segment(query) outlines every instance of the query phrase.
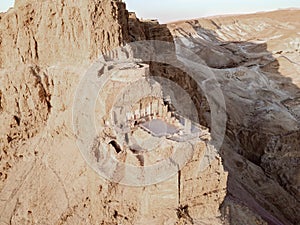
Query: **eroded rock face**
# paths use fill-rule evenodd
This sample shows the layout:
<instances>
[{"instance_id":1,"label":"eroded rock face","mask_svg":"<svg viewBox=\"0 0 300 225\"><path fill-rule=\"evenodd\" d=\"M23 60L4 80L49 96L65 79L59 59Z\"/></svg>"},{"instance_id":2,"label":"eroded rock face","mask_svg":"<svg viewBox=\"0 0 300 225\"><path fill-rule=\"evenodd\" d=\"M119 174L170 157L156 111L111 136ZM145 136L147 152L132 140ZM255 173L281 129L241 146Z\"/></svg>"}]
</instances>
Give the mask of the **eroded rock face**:
<instances>
[{"instance_id":1,"label":"eroded rock face","mask_svg":"<svg viewBox=\"0 0 300 225\"><path fill-rule=\"evenodd\" d=\"M31 138L35 136L45 125L51 111L51 95L50 93L53 87L52 81L48 79L48 76L39 71L39 68L30 66L26 67L20 66L15 69L1 70L1 112L0 116L1 120L0 142L1 152L1 180L5 181L8 175L8 171L17 161L21 160L29 154L33 154L36 152L18 151L18 148Z\"/></svg>"},{"instance_id":2,"label":"eroded rock face","mask_svg":"<svg viewBox=\"0 0 300 225\"><path fill-rule=\"evenodd\" d=\"M81 79L93 61L102 53L121 45L133 38L128 33L128 14L123 3L119 1L71 1L39 1L21 0L16 2L15 7L8 12L0 15L0 65L1 69L0 98L0 117L1 121L0 137L1 149L0 224L186 224L221 223L219 208L225 196L227 175L223 168L220 157L215 157L208 168L200 173L198 167L208 146L207 141L198 139L194 144L195 154L180 173L161 183L144 187L130 187L107 181L98 175L84 160L76 144L79 134L73 132L72 112L76 90ZM135 31L144 39L146 34L158 39L163 29L156 23L156 29L152 29L152 21ZM178 148L192 148L183 144L177 144L173 141L167 141ZM109 105L113 103L110 98L104 99L100 98L100 103ZM117 95L115 89L111 88L105 94ZM126 157L132 164L139 163L135 158ZM139 130L135 135L148 136L146 132ZM172 41L168 31L164 38ZM139 68L140 64L134 64L132 70ZM96 73L100 76L103 70L99 69ZM163 145L160 151L169 150ZM132 57L129 52L126 52L127 57ZM114 83L116 89L120 84ZM113 53L110 57L117 57Z\"/></svg>"},{"instance_id":3,"label":"eroded rock face","mask_svg":"<svg viewBox=\"0 0 300 225\"><path fill-rule=\"evenodd\" d=\"M3 122L0 131L1 162L0 207L0 223L7 224L218 224L222 223L237 224L296 224L299 220L299 83L299 31L298 11L282 11L264 14L206 19L162 25L153 20L141 21L133 14L128 15L124 3L117 1L71 1L47 1L19 0L9 12L0 14L0 118ZM201 140L194 143L195 153L180 173L161 183L141 188L125 186L106 181L87 165L76 145L78 134L73 132L72 112L74 97L78 84L90 65L100 54L127 42L146 39L167 41L174 44L170 51L177 52L179 44L186 46L199 56L214 73L223 90L227 107L228 122L226 136L221 151L222 158L229 174L228 187L226 188L227 175L223 168L221 158L217 156L206 169L199 172L198 167L208 147L207 141ZM199 113L199 122L206 127L211 127L210 108L204 95L193 80L181 69L159 63L149 63L149 70L152 75L168 78L181 86L191 97ZM109 95L114 96L124 83L118 82L99 99L100 106L112 104L111 98L103 99ZM116 156L133 164L140 164L140 158L126 156L124 152ZM134 135L145 137L149 134L139 130ZM114 51L106 61L119 57ZM125 50L121 53L130 58L135 57ZM222 203L223 222L220 218L219 208ZM102 141L101 136L93 147L99 147ZM114 151L115 147L109 138L108 146ZM126 69L140 68L139 62ZM111 107L98 107L100 113ZM107 70L98 69L99 76ZM105 127L105 120L98 123ZM227 191L227 199L223 201Z\"/></svg>"},{"instance_id":4,"label":"eroded rock face","mask_svg":"<svg viewBox=\"0 0 300 225\"><path fill-rule=\"evenodd\" d=\"M62 83L72 83L73 79L66 79L62 81L57 75L69 75L73 73L71 67L80 70L80 66L85 64L94 59L102 52L122 44L126 38L127 12L123 3L119 2L102 1L97 4L90 2L76 2L68 1L64 2L28 1L16 1L16 7L1 15L1 24L0 28L1 44L0 62L1 72L1 121L3 121L1 132L1 152L4 171L1 174L1 178L6 179L7 175L6 171L12 167L12 162L19 157L23 157L23 153L16 150L21 143L33 137L46 127L52 106L54 112L61 110L57 102L62 102L64 98L58 99L61 93L57 93L59 89L67 88L70 84L62 88ZM101 10L106 11L109 15L101 15ZM77 22L73 19L77 17ZM71 96L68 101L72 101Z\"/></svg>"},{"instance_id":5,"label":"eroded rock face","mask_svg":"<svg viewBox=\"0 0 300 225\"><path fill-rule=\"evenodd\" d=\"M241 206L239 215L236 206L230 206L234 201L237 206L242 202L267 222L273 224L296 224L299 219L299 138L299 54L299 24L297 20L300 10L288 10L262 14L204 19L176 23L168 25L176 44L187 46L199 55L214 72L222 88L226 101L228 120L226 137L222 150L222 155L225 165L229 172L229 195L226 201L230 202L226 207L231 208L233 217L248 213ZM233 219L232 221L237 221L241 218Z\"/></svg>"},{"instance_id":6,"label":"eroded rock face","mask_svg":"<svg viewBox=\"0 0 300 225\"><path fill-rule=\"evenodd\" d=\"M124 43L128 38L127 32L128 28L127 21L128 14L124 3L117 1L111 1L107 0L101 1L69 1L17 1L16 6L7 13L1 16L1 26L0 30L1 38L1 67L14 66L18 64L38 63L40 65L47 66L59 64L75 64L96 59L101 53Z\"/></svg>"}]
</instances>

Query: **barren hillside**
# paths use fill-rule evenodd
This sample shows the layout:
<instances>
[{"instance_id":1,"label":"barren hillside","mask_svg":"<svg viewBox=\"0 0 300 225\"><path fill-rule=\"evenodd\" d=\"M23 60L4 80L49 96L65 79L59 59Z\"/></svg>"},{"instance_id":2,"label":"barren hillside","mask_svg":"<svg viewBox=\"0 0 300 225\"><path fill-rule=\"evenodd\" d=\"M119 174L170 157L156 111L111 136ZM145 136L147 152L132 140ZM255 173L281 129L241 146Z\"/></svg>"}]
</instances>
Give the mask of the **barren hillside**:
<instances>
[{"instance_id":1,"label":"barren hillside","mask_svg":"<svg viewBox=\"0 0 300 225\"><path fill-rule=\"evenodd\" d=\"M249 15L218 17L166 24L160 24L154 20L139 20L134 13L128 13L125 3L121 1L101 0L76 0L54 1L17 0L14 8L0 16L0 224L197 224L272 224L297 225L300 220L300 75L300 10L287 10ZM191 74L204 73L208 83L212 79L214 83L205 90L184 68L195 65L196 58L201 65L199 70L190 70ZM181 87L168 93L159 80L165 78ZM118 114L126 113L128 127L118 124ZM150 123L155 121L166 130L161 135ZM101 161L106 154L122 165ZM190 98L195 111L187 109L186 97ZM226 124L218 124L219 118L212 116L222 114ZM219 126L225 131L222 137L213 128ZM167 161L166 167L147 168ZM184 109L180 117L172 107ZM179 98L174 102L168 102L173 95ZM147 41L144 45L133 44L137 41ZM127 100L128 95L135 100L132 104ZM207 93L216 101L213 105ZM89 115L89 106L95 111ZM217 87L221 93L209 87ZM195 122L188 116L197 117ZM102 85L108 74L110 78ZM159 53L163 56L159 62Z\"/></svg>"}]
</instances>

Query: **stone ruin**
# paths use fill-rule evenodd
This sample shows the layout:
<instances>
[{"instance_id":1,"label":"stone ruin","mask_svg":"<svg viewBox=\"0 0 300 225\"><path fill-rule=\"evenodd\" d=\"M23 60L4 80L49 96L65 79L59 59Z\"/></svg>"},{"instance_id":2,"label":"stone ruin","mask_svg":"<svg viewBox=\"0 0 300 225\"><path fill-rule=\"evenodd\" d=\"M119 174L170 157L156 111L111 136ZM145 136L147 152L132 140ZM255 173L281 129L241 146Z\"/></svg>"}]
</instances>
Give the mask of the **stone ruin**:
<instances>
[{"instance_id":1,"label":"stone ruin","mask_svg":"<svg viewBox=\"0 0 300 225\"><path fill-rule=\"evenodd\" d=\"M148 65L144 64L110 62L110 65L106 65L106 69L102 70L109 74L110 78L99 92L98 99L102 99L96 103L96 124L99 124L98 134L96 138L97 147L92 154L99 156L103 150L110 153L113 157L122 162L136 166L148 166L169 158L179 149L186 149L187 154L182 158L182 162L189 159L193 151L193 146L200 142L210 140L210 135L208 129L178 112L171 99L170 95L166 95L165 91L161 84L150 76Z\"/></svg>"},{"instance_id":2,"label":"stone ruin","mask_svg":"<svg viewBox=\"0 0 300 225\"><path fill-rule=\"evenodd\" d=\"M160 83L152 79L149 74L147 65L143 65L137 71L135 65L123 65L123 69L119 70L112 77L112 86L117 86L117 83L129 81L127 85L125 85L120 95L115 102L112 108L108 110L110 113L106 122L107 126L113 126L119 135L122 143L126 145L130 144L130 138L137 130L149 133L152 136L156 138L165 138L177 142L184 142L202 137L208 138L209 134L208 129L202 126L198 123L180 114L176 109L172 103L171 97L164 94L163 88ZM105 97L112 99L115 97L109 96ZM131 69L135 69L134 73ZM113 94L117 96L115 91ZM133 72L133 74L128 74Z\"/></svg>"}]
</instances>

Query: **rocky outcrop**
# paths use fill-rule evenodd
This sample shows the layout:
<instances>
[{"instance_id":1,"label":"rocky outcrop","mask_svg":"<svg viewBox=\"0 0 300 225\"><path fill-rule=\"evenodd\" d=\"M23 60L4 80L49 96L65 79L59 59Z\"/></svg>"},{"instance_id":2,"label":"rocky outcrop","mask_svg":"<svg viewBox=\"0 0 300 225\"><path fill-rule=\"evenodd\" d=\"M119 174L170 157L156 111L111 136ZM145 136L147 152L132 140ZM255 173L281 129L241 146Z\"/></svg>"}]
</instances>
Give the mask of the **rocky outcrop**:
<instances>
[{"instance_id":1,"label":"rocky outcrop","mask_svg":"<svg viewBox=\"0 0 300 225\"><path fill-rule=\"evenodd\" d=\"M155 20L140 21L133 13L129 14L121 1L68 0L57 1L19 0L9 12L0 14L0 118L2 122L0 130L0 178L0 224L230 224L296 224L299 220L299 88L299 40L297 31L299 27L298 10L280 11L272 13L204 19L161 25ZM222 88L226 103L228 120L225 139L220 152L222 157L216 156L204 170L199 170L199 164L208 150L212 147L207 140L196 140L192 146L195 153L182 169L168 180L147 187L131 187L104 180L87 164L77 146L78 134L73 132L73 126L76 122L72 121L74 98L79 83L93 61L101 54L130 41L157 40L171 42L169 52L177 53L180 45L186 46L199 56L216 77ZM211 129L211 110L207 100L197 85L181 68L154 62L148 63L149 67L137 60L118 69L126 75L149 71L153 75L170 79L181 86L190 96L198 111L200 124ZM149 161L127 153L109 129L98 133L89 151L104 144L121 161L140 165L158 160L149 153ZM104 115L97 123L101 127L106 127L114 99L128 81L124 77L114 79L98 99L97 116ZM104 66L97 66L95 86L102 74L119 66L118 57L126 55L125 61L135 57L130 49L122 48L121 53L116 51L101 59ZM171 140L165 140L158 150L160 157L167 156L173 148L188 149L192 147L175 143ZM149 134L139 129L133 134L148 139ZM86 94L96 95L91 87ZM223 162L229 174L227 185L227 174L223 168ZM94 150L96 159L100 157ZM180 63L175 56L174 61Z\"/></svg>"},{"instance_id":2,"label":"rocky outcrop","mask_svg":"<svg viewBox=\"0 0 300 225\"><path fill-rule=\"evenodd\" d=\"M141 187L131 187L104 180L87 164L77 146L78 134L73 132L74 121L72 121L74 98L78 85L92 62L101 54L139 36L141 41L147 37L160 38L163 31L165 39L172 40L166 27L161 28L157 22L151 21L135 28L136 37L130 36L129 30L134 30L129 24L135 22L130 20L124 4L120 1L74 1L70 0L60 1L47 1L19 0L8 12L0 15L0 65L1 69L0 100L0 118L3 123L0 130L1 163L0 204L0 224L174 224L221 223L219 207L225 197L227 175L224 171L220 157L215 157L209 168L199 173L198 167L208 146L207 140L197 140L193 146L195 154L181 171L169 179L151 186ZM116 97L117 91L121 90L122 82L118 81L103 94ZM119 70L127 73L137 71L142 65L137 62ZM183 149L191 147L168 140L174 147ZM99 77L104 72L112 69L111 65L96 71ZM105 65L116 59L117 54L113 54L106 58ZM111 98L103 99L99 98L101 104L112 104ZM163 157L170 150L162 145ZM141 163L134 158L127 157L128 161L135 163ZM114 151L114 145L111 141L109 147ZM139 130L143 137L149 135ZM134 57L124 50L128 57ZM103 142L96 139L96 145ZM101 119L100 127L105 125ZM105 108L99 107L100 112Z\"/></svg>"},{"instance_id":3,"label":"rocky outcrop","mask_svg":"<svg viewBox=\"0 0 300 225\"><path fill-rule=\"evenodd\" d=\"M250 15L202 19L176 23L168 25L176 43L188 47L198 54L212 70L221 86L225 97L228 118L226 139L221 150L225 168L229 171L228 196L224 204L225 209L232 210L230 214L232 223L240 223L241 218L235 218L250 213L244 208L245 204L253 213L258 215L258 221L262 219L271 224L296 224L299 219L299 178L299 155L298 151L299 129L299 114L298 107L299 83L298 79L299 69L299 41L297 35L299 24L296 19L300 10L288 10L275 12ZM248 223L246 219L243 223Z\"/></svg>"},{"instance_id":4,"label":"rocky outcrop","mask_svg":"<svg viewBox=\"0 0 300 225\"><path fill-rule=\"evenodd\" d=\"M124 2L117 2L103 1L96 4L92 2L77 2L67 1L63 2L17 1L15 8L11 9L6 13L1 15L0 37L1 41L0 48L1 85L0 89L1 97L1 121L3 121L1 132L1 151L3 170L0 178L7 179L7 171L12 167L15 160L24 155L16 150L25 141L34 136L46 126L52 107L54 111L59 110L52 101L57 89L56 85L62 82L61 78L54 80L61 65L77 68L92 61L102 52L122 44L127 38L126 28L127 24L127 13ZM71 74L68 69L63 68L65 74ZM107 15L101 14L101 10L109 14Z\"/></svg>"},{"instance_id":5,"label":"rocky outcrop","mask_svg":"<svg viewBox=\"0 0 300 225\"><path fill-rule=\"evenodd\" d=\"M1 181L5 181L8 175L8 171L15 163L24 158L28 154L36 154L36 152L28 152L18 151L18 148L31 138L35 136L45 125L51 111L51 95L50 93L53 85L46 75L41 72L38 67L32 67L28 66L24 68L22 66L15 69L1 70L1 110L0 117L2 122L0 134L1 162Z\"/></svg>"},{"instance_id":6,"label":"rocky outcrop","mask_svg":"<svg viewBox=\"0 0 300 225\"><path fill-rule=\"evenodd\" d=\"M84 62L88 63L96 58L102 53L110 49L121 45L128 40L128 27L127 22L128 12L126 11L125 4L119 1L73 1L69 0L67 1L17 1L16 6L7 13L1 16L1 62L0 66L3 68L20 64L37 63L41 66L48 66L60 64L71 64L73 65Z\"/></svg>"}]
</instances>

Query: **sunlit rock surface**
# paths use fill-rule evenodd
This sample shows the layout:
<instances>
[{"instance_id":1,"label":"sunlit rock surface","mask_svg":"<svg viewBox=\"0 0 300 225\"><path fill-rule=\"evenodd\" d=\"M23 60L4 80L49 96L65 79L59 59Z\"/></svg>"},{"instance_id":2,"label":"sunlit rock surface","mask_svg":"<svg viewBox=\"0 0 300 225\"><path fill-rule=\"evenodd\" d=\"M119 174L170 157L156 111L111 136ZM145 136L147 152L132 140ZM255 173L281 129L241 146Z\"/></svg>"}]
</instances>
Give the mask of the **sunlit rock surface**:
<instances>
[{"instance_id":1,"label":"sunlit rock surface","mask_svg":"<svg viewBox=\"0 0 300 225\"><path fill-rule=\"evenodd\" d=\"M300 220L299 190L300 182L299 155L300 133L299 128L300 108L299 9L249 15L220 17L187 21L163 25L154 20L141 21L132 13L128 13L122 1L49 1L19 0L13 9L0 14L0 162L0 224L297 224ZM187 47L200 57L217 79L225 97L227 121L225 140L219 153L204 170L199 170L199 164L208 150L215 147L207 145L211 135L206 131L205 137L193 139L192 145L194 153L180 172L161 183L144 187L130 187L107 181L88 165L76 144L79 135L73 129L73 113L74 99L79 84L90 66L101 54L128 42L147 39L167 41L174 44L170 51L180 54L180 45ZM165 64L144 62L150 65L131 64L110 82L105 92L99 93L96 106L98 128L108 127L102 134L100 129L90 150L100 149L103 143L117 159L138 166L152 163L169 156L173 149L190 149L190 145L165 138L163 141L137 126L131 136L139 140L138 146L158 143L157 152L149 152L142 158L136 156L136 143L128 142L127 152L109 130L109 116L117 93L130 81L130 75L135 74L143 77L149 74L170 79L183 88L193 101L199 116L199 126L209 129L211 125L210 108L206 98L193 79L180 69ZM103 70L96 71L99 76L111 68L111 62L120 56L114 52L104 63ZM133 58L130 51L121 53Z\"/></svg>"}]
</instances>

